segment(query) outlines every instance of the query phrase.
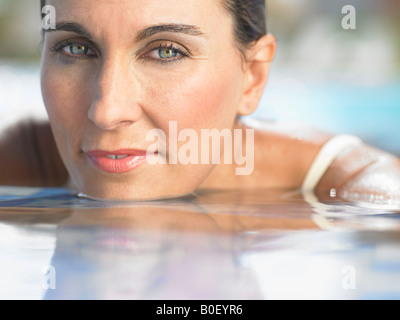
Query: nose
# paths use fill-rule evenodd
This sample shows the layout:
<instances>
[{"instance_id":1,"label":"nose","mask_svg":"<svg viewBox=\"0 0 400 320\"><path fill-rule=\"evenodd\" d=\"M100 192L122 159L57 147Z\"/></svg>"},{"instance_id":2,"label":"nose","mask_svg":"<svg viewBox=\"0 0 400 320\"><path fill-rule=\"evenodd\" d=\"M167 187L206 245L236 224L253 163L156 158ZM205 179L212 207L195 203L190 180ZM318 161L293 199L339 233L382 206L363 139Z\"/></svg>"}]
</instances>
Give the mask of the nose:
<instances>
[{"instance_id":1,"label":"nose","mask_svg":"<svg viewBox=\"0 0 400 320\"><path fill-rule=\"evenodd\" d=\"M123 126L128 126L133 124L139 120L143 111L138 101L139 95L140 85L134 81L129 69L124 66L123 61L117 59L109 60L104 62L98 76L94 78L94 89L92 102L89 109L88 114L89 119L98 127L104 130L113 130Z\"/></svg>"}]
</instances>

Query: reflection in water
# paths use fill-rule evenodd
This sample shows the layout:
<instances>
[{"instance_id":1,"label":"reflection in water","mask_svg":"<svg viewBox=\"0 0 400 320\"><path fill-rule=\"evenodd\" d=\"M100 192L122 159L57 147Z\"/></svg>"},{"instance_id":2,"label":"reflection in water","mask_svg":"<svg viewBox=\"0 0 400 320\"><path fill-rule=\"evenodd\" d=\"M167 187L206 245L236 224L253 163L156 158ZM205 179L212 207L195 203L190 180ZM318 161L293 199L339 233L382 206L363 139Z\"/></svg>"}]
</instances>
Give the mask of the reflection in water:
<instances>
[{"instance_id":1,"label":"reflection in water","mask_svg":"<svg viewBox=\"0 0 400 320\"><path fill-rule=\"evenodd\" d=\"M250 192L204 192L188 198L148 202L102 202L79 198L60 189L0 188L0 219L1 281L0 298L57 299L252 299L279 298L349 298L400 297L400 251L398 247L400 239L398 214L382 208L364 208L335 199L318 200L312 195L302 195L296 192L263 190L254 190Z\"/></svg>"}]
</instances>

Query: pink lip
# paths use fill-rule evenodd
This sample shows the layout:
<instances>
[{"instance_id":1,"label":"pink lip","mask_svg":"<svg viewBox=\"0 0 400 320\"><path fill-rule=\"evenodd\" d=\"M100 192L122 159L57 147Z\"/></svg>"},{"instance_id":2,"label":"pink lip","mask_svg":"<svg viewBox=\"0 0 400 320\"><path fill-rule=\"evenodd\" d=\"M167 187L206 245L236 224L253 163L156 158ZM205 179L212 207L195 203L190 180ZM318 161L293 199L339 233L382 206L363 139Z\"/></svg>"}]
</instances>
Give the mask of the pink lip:
<instances>
[{"instance_id":1,"label":"pink lip","mask_svg":"<svg viewBox=\"0 0 400 320\"><path fill-rule=\"evenodd\" d=\"M94 150L86 152L87 155L94 165L99 169L108 173L125 173L133 170L146 162L146 151L141 150L123 149L114 151L110 151ZM122 156L126 155L126 157L119 159L113 159L106 157L111 155L116 156Z\"/></svg>"}]
</instances>

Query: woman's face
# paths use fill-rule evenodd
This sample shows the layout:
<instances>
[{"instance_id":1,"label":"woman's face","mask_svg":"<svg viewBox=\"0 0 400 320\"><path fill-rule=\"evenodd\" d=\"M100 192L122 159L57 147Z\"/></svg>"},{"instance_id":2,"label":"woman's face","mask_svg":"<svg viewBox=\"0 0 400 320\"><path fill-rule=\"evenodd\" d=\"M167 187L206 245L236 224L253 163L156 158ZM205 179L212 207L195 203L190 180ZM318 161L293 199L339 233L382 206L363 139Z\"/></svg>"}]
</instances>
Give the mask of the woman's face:
<instances>
[{"instance_id":1,"label":"woman's face","mask_svg":"<svg viewBox=\"0 0 400 320\"><path fill-rule=\"evenodd\" d=\"M212 171L213 165L167 164L149 164L144 153L154 142L145 138L151 129L161 129L166 133L167 152L165 156L168 164L169 134L169 121L176 121L178 131L187 128L194 129L200 138L201 129L232 129L241 103L245 78L242 67L243 59L234 42L233 21L219 1L211 0L164 1L152 0L75 0L61 1L51 0L46 3L56 8L57 28L45 32L41 77L43 97L55 138L61 155L77 189L91 197L106 199L139 200L180 196L193 192Z\"/></svg>"}]
</instances>

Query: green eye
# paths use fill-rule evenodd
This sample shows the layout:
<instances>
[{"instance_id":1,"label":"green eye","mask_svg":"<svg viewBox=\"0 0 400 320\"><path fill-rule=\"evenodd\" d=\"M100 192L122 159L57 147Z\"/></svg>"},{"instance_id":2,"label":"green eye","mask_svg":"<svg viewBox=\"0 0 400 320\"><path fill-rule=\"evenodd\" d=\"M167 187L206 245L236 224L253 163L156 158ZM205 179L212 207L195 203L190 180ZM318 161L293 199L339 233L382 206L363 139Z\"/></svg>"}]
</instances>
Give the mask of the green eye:
<instances>
[{"instance_id":1,"label":"green eye","mask_svg":"<svg viewBox=\"0 0 400 320\"><path fill-rule=\"evenodd\" d=\"M160 48L159 51L159 57L162 59L168 59L175 58L177 57L179 53L175 50L171 48Z\"/></svg>"},{"instance_id":2,"label":"green eye","mask_svg":"<svg viewBox=\"0 0 400 320\"><path fill-rule=\"evenodd\" d=\"M188 49L182 47L176 46L173 44L159 44L158 46L142 49L147 51L146 55L141 55L141 58L148 60L152 60L155 62L165 64L179 61L190 57L192 55Z\"/></svg>"},{"instance_id":3,"label":"green eye","mask_svg":"<svg viewBox=\"0 0 400 320\"><path fill-rule=\"evenodd\" d=\"M61 51L70 56L83 57L95 56L95 55L94 51L90 48L90 46L80 43L63 43L65 44L60 44L58 48L56 46L55 51Z\"/></svg>"},{"instance_id":4,"label":"green eye","mask_svg":"<svg viewBox=\"0 0 400 320\"><path fill-rule=\"evenodd\" d=\"M66 51L71 54L78 55L85 55L88 53L89 49L89 48L81 44L72 44L72 45L65 47L69 50Z\"/></svg>"}]
</instances>

